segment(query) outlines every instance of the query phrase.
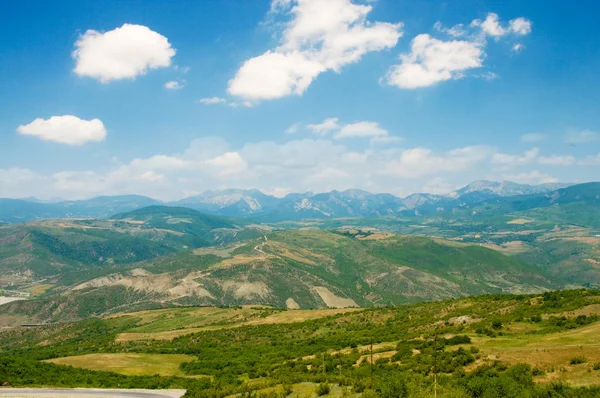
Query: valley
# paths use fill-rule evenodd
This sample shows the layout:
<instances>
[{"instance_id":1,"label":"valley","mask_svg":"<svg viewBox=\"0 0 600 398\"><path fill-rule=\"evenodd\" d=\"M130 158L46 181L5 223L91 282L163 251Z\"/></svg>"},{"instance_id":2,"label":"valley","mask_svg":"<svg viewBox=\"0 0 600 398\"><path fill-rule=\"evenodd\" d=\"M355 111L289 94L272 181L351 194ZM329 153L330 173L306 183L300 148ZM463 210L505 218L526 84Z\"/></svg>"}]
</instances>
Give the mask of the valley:
<instances>
[{"instance_id":1,"label":"valley","mask_svg":"<svg viewBox=\"0 0 600 398\"><path fill-rule=\"evenodd\" d=\"M523 186L475 184L448 197L418 195L401 200L354 190L290 198L294 214L284 212L285 200L276 201L261 193L237 190L224 199L215 192L202 196L212 207L197 209L156 203L98 218L79 217L34 219L19 223L17 213L0 227L0 373L13 386L140 388L186 390L189 397L279 396L314 396L328 388L330 396L370 396L371 368L376 396L431 396L434 368L441 397L474 397L496 389L529 391L527 397L554 393L559 387L573 396L596 397L600 380L600 292L600 232L596 217L600 185L594 183L527 190ZM176 204L201 207L192 200ZM22 369L37 369L27 377ZM254 194L250 210L244 206Z\"/></svg>"}]
</instances>

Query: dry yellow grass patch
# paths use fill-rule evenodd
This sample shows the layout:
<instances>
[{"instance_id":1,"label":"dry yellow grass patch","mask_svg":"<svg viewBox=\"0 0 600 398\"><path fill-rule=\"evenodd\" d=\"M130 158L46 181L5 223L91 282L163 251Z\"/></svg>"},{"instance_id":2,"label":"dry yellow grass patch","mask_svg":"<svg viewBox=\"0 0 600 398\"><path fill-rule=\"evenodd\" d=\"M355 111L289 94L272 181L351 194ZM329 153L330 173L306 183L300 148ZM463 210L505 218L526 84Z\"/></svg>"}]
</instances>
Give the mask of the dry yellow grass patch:
<instances>
[{"instance_id":1,"label":"dry yellow grass patch","mask_svg":"<svg viewBox=\"0 0 600 398\"><path fill-rule=\"evenodd\" d=\"M251 325L280 324L300 322L361 310L360 308L342 308L338 309L304 310L294 310L277 312L266 317L259 317L252 319L226 325L213 325L201 326L200 322L196 323L190 323L188 328L158 332L146 333L127 332L118 334L115 341L122 342L144 340L171 340L180 336L206 331L234 328ZM171 309L164 310L142 311L136 313L124 314L120 314L135 317L141 317L142 321L137 324L140 325L147 324L164 317ZM193 312L189 315L207 314L224 310L217 308L202 308L197 311ZM242 310L248 310L248 315L251 316L251 308L256 308L260 306L244 306ZM267 308L269 307L263 306L260 308Z\"/></svg>"},{"instance_id":2,"label":"dry yellow grass patch","mask_svg":"<svg viewBox=\"0 0 600 398\"><path fill-rule=\"evenodd\" d=\"M373 351L390 351L395 349L397 342L385 342L381 343L373 344ZM352 353L353 348L345 348L341 350L331 351L330 354L332 356L340 354L344 355L348 355ZM366 352L370 352L371 348L370 344L357 347L358 353Z\"/></svg>"},{"instance_id":3,"label":"dry yellow grass patch","mask_svg":"<svg viewBox=\"0 0 600 398\"><path fill-rule=\"evenodd\" d=\"M373 353L372 358L373 363L382 358L389 358L393 357L396 353L398 351L392 351ZM364 362L371 363L371 355L367 354L360 357L354 365L352 365L356 367L361 365L360 364Z\"/></svg>"},{"instance_id":4,"label":"dry yellow grass patch","mask_svg":"<svg viewBox=\"0 0 600 398\"><path fill-rule=\"evenodd\" d=\"M263 249L268 250L270 254L284 257L311 265L315 265L317 261L330 263L333 260L328 256L305 249L296 247L292 250L278 242L269 241L264 244Z\"/></svg>"},{"instance_id":5,"label":"dry yellow grass patch","mask_svg":"<svg viewBox=\"0 0 600 398\"><path fill-rule=\"evenodd\" d=\"M176 354L143 354L121 353L114 353L112 354L91 354L51 359L46 361L61 365L68 365L79 368L94 370L110 371L126 375L153 375L158 374L162 376L185 376L179 369L180 363L191 361L196 357L186 355Z\"/></svg>"},{"instance_id":6,"label":"dry yellow grass patch","mask_svg":"<svg viewBox=\"0 0 600 398\"><path fill-rule=\"evenodd\" d=\"M185 234L182 232L176 231L168 229L162 228L152 228L156 231L164 232L167 233L178 236L182 236Z\"/></svg>"},{"instance_id":7,"label":"dry yellow grass patch","mask_svg":"<svg viewBox=\"0 0 600 398\"><path fill-rule=\"evenodd\" d=\"M508 224L523 225L529 223L534 222L534 220L522 218L518 218L518 219L511 220L506 223Z\"/></svg>"},{"instance_id":8,"label":"dry yellow grass patch","mask_svg":"<svg viewBox=\"0 0 600 398\"><path fill-rule=\"evenodd\" d=\"M121 313L110 315L103 319L110 319L119 317L124 316L128 316L134 318L142 318L137 324L138 326L150 323L165 316L174 311L178 311L180 309L166 308L167 309L150 310L146 310L134 312L126 313ZM224 310L216 307L201 307L188 312L189 315L196 316L209 314L218 312Z\"/></svg>"},{"instance_id":9,"label":"dry yellow grass patch","mask_svg":"<svg viewBox=\"0 0 600 398\"><path fill-rule=\"evenodd\" d=\"M563 240L568 241L573 241L580 242L595 246L600 244L600 237L583 236L581 237L569 237L563 238Z\"/></svg>"},{"instance_id":10,"label":"dry yellow grass patch","mask_svg":"<svg viewBox=\"0 0 600 398\"><path fill-rule=\"evenodd\" d=\"M39 284L41 285L36 285L32 286L26 290L30 292L31 294L35 296L40 295L44 293L49 289L55 285L53 284Z\"/></svg>"},{"instance_id":11,"label":"dry yellow grass patch","mask_svg":"<svg viewBox=\"0 0 600 398\"><path fill-rule=\"evenodd\" d=\"M376 232L369 235L365 236L358 237L359 240L378 240L387 239L394 236L396 234L384 232Z\"/></svg>"},{"instance_id":12,"label":"dry yellow grass patch","mask_svg":"<svg viewBox=\"0 0 600 398\"><path fill-rule=\"evenodd\" d=\"M127 223L137 225L141 225L145 224L145 221L140 220L128 219L123 219L121 220L108 220L111 221L125 222Z\"/></svg>"},{"instance_id":13,"label":"dry yellow grass patch","mask_svg":"<svg viewBox=\"0 0 600 398\"><path fill-rule=\"evenodd\" d=\"M309 258L301 256L301 255L286 248L278 245L267 244L268 246L268 250L272 253L278 256L284 257L289 259L295 261L310 265L317 265L314 261Z\"/></svg>"},{"instance_id":14,"label":"dry yellow grass patch","mask_svg":"<svg viewBox=\"0 0 600 398\"><path fill-rule=\"evenodd\" d=\"M251 320L239 325L251 325L274 324L280 324L302 322L334 315L362 310L359 308L340 308L338 309L303 310L281 311L264 318L259 318Z\"/></svg>"},{"instance_id":15,"label":"dry yellow grass patch","mask_svg":"<svg viewBox=\"0 0 600 398\"><path fill-rule=\"evenodd\" d=\"M242 264L246 264L259 261L264 261L271 256L269 255L255 256L244 254L240 254L228 259L226 259L218 263L211 266L210 269L221 268L228 268L232 266Z\"/></svg>"},{"instance_id":16,"label":"dry yellow grass patch","mask_svg":"<svg viewBox=\"0 0 600 398\"><path fill-rule=\"evenodd\" d=\"M448 239L437 237L433 237L432 240L439 244L440 244L452 247L466 247L474 244L463 243L454 239Z\"/></svg>"},{"instance_id":17,"label":"dry yellow grass patch","mask_svg":"<svg viewBox=\"0 0 600 398\"><path fill-rule=\"evenodd\" d=\"M508 364L527 363L533 367L537 367L545 371L546 375L535 379L540 382L555 380L559 380L576 385L582 385L598 383L598 372L588 370L594 362L600 361L600 324L594 324L568 331L546 335L523 335L516 337L507 336L492 338L473 337L472 341L481 351L487 361L499 360ZM570 365L571 358L581 356L587 359L586 364Z\"/></svg>"},{"instance_id":18,"label":"dry yellow grass patch","mask_svg":"<svg viewBox=\"0 0 600 398\"><path fill-rule=\"evenodd\" d=\"M512 254L521 253L526 251L530 248L527 244L522 241L510 241L501 245L491 244L492 243L482 244L482 246L498 251L505 253Z\"/></svg>"},{"instance_id":19,"label":"dry yellow grass patch","mask_svg":"<svg viewBox=\"0 0 600 398\"><path fill-rule=\"evenodd\" d=\"M592 304L587 306L586 306L576 310L572 311L563 312L558 314L543 315L542 317L546 319L552 316L564 316L568 318L574 318L580 315L584 315L588 316L593 315L600 315L600 304Z\"/></svg>"},{"instance_id":20,"label":"dry yellow grass patch","mask_svg":"<svg viewBox=\"0 0 600 398\"><path fill-rule=\"evenodd\" d=\"M233 244L235 245L230 245L223 247L212 247L198 248L193 250L194 255L214 255L219 257L226 258L230 257L232 252L236 249L244 245L245 244Z\"/></svg>"},{"instance_id":21,"label":"dry yellow grass patch","mask_svg":"<svg viewBox=\"0 0 600 398\"><path fill-rule=\"evenodd\" d=\"M319 286L312 287L319 295L323 301L328 307L333 308L359 307L355 301L350 298L339 297L325 287Z\"/></svg>"}]
</instances>

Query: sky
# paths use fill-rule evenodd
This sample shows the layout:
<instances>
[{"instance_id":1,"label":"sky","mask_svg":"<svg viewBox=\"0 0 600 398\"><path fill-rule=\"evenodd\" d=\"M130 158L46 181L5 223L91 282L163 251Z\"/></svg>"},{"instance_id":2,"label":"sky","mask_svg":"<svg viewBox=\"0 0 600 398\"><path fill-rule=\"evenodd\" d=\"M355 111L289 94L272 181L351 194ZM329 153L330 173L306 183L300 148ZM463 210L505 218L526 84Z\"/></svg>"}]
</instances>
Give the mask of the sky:
<instances>
[{"instance_id":1,"label":"sky","mask_svg":"<svg viewBox=\"0 0 600 398\"><path fill-rule=\"evenodd\" d=\"M444 194L477 179L508 180L524 184L598 181L600 161L600 28L595 17L600 13L600 3L593 1L432 1L376 0L68 1L55 2L26 0L0 3L0 197L23 197L79 199L102 195L139 194L171 201L212 189L255 188L280 197L290 192L341 190L355 188L404 196L417 192Z\"/></svg>"}]
</instances>

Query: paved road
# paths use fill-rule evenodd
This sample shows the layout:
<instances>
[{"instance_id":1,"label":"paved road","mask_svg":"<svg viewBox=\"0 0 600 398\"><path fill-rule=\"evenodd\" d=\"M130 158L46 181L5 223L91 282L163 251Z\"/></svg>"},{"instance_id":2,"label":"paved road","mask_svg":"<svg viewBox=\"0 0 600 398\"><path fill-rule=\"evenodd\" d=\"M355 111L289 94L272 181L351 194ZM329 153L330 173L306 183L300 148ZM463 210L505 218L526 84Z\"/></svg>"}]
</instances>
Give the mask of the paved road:
<instances>
[{"instance_id":1,"label":"paved road","mask_svg":"<svg viewBox=\"0 0 600 398\"><path fill-rule=\"evenodd\" d=\"M11 397L18 398L83 398L87 397L104 398L178 398L182 397L185 392L184 390L138 390L116 389L85 389L81 388L73 389L57 389L35 388L0 388L0 397L5 398Z\"/></svg>"}]
</instances>

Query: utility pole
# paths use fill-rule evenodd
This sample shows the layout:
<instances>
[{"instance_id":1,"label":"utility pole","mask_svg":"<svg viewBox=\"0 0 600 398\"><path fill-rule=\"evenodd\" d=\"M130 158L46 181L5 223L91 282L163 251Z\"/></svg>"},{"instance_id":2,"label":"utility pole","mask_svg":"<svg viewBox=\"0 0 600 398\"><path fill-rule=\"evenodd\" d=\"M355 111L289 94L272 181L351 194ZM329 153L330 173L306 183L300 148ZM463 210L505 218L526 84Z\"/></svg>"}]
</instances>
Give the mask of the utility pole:
<instances>
[{"instance_id":1,"label":"utility pole","mask_svg":"<svg viewBox=\"0 0 600 398\"><path fill-rule=\"evenodd\" d=\"M438 331L437 326L436 326L434 334L434 364L433 368L434 376L434 398L437 398L437 329Z\"/></svg>"},{"instance_id":2,"label":"utility pole","mask_svg":"<svg viewBox=\"0 0 600 398\"><path fill-rule=\"evenodd\" d=\"M373 340L372 329L371 331L370 329L371 334L370 353L370 382L371 386L370 387L372 391L374 388L373 367ZM373 328L373 310L371 310L371 319L370 323L371 329Z\"/></svg>"},{"instance_id":3,"label":"utility pole","mask_svg":"<svg viewBox=\"0 0 600 398\"><path fill-rule=\"evenodd\" d=\"M371 341L370 348L370 375L371 381L370 379L371 385L371 389L372 391L374 387L373 372L373 344Z\"/></svg>"}]
</instances>

